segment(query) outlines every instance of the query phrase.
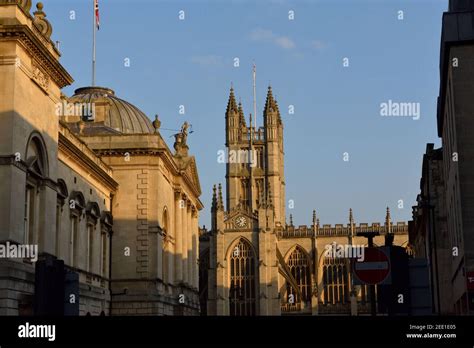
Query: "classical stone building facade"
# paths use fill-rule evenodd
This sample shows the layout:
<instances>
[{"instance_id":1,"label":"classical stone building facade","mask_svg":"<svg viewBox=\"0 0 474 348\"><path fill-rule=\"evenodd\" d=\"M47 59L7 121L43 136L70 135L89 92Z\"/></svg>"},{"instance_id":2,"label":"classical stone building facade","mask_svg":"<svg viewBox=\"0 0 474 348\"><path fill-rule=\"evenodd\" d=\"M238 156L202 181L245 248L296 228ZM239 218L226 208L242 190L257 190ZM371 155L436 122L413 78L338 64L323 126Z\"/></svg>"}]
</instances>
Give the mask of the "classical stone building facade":
<instances>
[{"instance_id":1,"label":"classical stone building facade","mask_svg":"<svg viewBox=\"0 0 474 348\"><path fill-rule=\"evenodd\" d=\"M236 103L233 89L231 89L226 112L226 144L228 156L226 175L226 207L221 186L215 187L212 202L212 225L210 231L200 230L200 290L202 311L209 315L316 315L326 314L353 315L369 313L369 292L367 286L355 285L352 279L349 257L329 257L325 252L329 246L367 246L367 239L361 235L368 232L375 232L374 244L380 246L385 244L385 238L393 239L395 245L407 246L408 232L406 223L392 223L388 209L384 224L377 223L356 225L351 210L347 224L321 225L314 211L311 226L294 226L291 215L288 223L286 217L284 161L283 122L271 88L269 87L263 114L263 126L256 130L251 123L247 127L242 105Z\"/></svg>"},{"instance_id":2,"label":"classical stone building facade","mask_svg":"<svg viewBox=\"0 0 474 348\"><path fill-rule=\"evenodd\" d=\"M474 127L472 94L474 89L474 5L473 1L457 0L449 0L449 10L443 14L442 25L440 59L440 86L437 115L438 136L442 138L442 158L446 211L446 221L449 238L451 265L448 276L451 283L452 295L450 299L453 314L474 314L474 221L471 213L474 208L474 171L473 158L474 138L472 134Z\"/></svg>"},{"instance_id":3,"label":"classical stone building facade","mask_svg":"<svg viewBox=\"0 0 474 348\"><path fill-rule=\"evenodd\" d=\"M79 314L134 315L193 315L199 312L198 289L198 215L203 206L199 199L201 192L195 158L187 153L187 122L175 136L174 152L170 150L160 134L160 120L153 122L135 106L117 97L112 89L97 87L79 88L70 99L61 93L62 88L71 84L73 79L59 62L60 52L51 39L52 27L47 19L41 3L31 15L31 0L0 0L0 198L0 244L37 245L40 259L63 260L67 272L77 274L79 281ZM0 315L32 314L35 285L35 264L26 258L1 258L0 263Z\"/></svg>"},{"instance_id":4,"label":"classical stone building facade","mask_svg":"<svg viewBox=\"0 0 474 348\"><path fill-rule=\"evenodd\" d=\"M450 276L451 272L452 255L451 244L447 226L446 211L446 195L443 165L443 148L434 149L434 144L427 144L426 152L423 156L422 171L420 182L420 192L417 197L417 203L413 208L413 220L409 222L409 239L413 257L427 260L428 264L432 302L431 306L433 313L439 313L444 315L453 314L454 310L452 303L452 288Z\"/></svg>"}]
</instances>

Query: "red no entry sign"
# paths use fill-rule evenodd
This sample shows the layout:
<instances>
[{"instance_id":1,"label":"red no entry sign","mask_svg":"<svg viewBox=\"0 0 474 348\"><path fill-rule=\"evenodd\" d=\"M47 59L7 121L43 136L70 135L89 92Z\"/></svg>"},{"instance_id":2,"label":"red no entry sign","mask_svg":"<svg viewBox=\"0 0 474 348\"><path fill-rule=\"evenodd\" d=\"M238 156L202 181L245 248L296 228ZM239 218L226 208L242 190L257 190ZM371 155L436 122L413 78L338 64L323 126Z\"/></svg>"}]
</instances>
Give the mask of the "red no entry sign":
<instances>
[{"instance_id":1,"label":"red no entry sign","mask_svg":"<svg viewBox=\"0 0 474 348\"><path fill-rule=\"evenodd\" d=\"M377 248L365 248L364 255L364 260L354 262L354 273L359 279L362 283L371 285L375 285L381 283L386 279L390 272L390 264L389 259L385 253Z\"/></svg>"},{"instance_id":2,"label":"red no entry sign","mask_svg":"<svg viewBox=\"0 0 474 348\"><path fill-rule=\"evenodd\" d=\"M466 274L467 282L467 286L468 290L474 290L474 272L467 272Z\"/></svg>"}]
</instances>

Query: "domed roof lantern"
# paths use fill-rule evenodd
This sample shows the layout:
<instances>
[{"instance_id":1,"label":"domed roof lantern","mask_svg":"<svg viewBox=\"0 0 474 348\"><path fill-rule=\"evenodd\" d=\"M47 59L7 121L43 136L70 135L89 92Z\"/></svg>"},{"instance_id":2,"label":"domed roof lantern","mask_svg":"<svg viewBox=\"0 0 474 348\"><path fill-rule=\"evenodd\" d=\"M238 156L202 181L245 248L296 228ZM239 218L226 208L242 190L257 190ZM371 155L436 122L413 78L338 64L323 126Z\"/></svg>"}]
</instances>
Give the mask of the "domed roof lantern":
<instances>
[{"instance_id":1,"label":"domed roof lantern","mask_svg":"<svg viewBox=\"0 0 474 348\"><path fill-rule=\"evenodd\" d=\"M106 129L110 129L116 132L127 134L155 134L159 127L161 121L157 120L153 123L139 108L128 102L116 96L114 91L109 88L93 86L95 87L85 87L76 89L74 95L68 99L68 103L76 104L77 103L84 103L84 105L92 105L95 109L98 117L95 117L94 122L102 125ZM102 108L99 112L98 108Z\"/></svg>"}]
</instances>

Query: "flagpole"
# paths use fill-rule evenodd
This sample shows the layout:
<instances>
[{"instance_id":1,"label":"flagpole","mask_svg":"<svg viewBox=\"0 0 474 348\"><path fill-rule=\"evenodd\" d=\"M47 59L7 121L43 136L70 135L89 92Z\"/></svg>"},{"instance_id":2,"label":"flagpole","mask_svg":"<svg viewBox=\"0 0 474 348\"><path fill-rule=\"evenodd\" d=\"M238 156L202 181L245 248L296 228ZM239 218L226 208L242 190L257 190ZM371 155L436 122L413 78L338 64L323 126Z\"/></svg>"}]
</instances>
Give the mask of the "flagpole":
<instances>
[{"instance_id":1,"label":"flagpole","mask_svg":"<svg viewBox=\"0 0 474 348\"><path fill-rule=\"evenodd\" d=\"M92 86L95 86L95 74L96 54L96 3L95 5L96 0L92 0L93 6L93 17L92 15L93 23L93 41L92 60Z\"/></svg>"},{"instance_id":2,"label":"flagpole","mask_svg":"<svg viewBox=\"0 0 474 348\"><path fill-rule=\"evenodd\" d=\"M257 123L257 119L256 100L256 66L254 62L253 67L253 102L254 120L256 129L258 130Z\"/></svg>"},{"instance_id":3,"label":"flagpole","mask_svg":"<svg viewBox=\"0 0 474 348\"><path fill-rule=\"evenodd\" d=\"M252 114L250 114L250 130L249 153L249 157L250 161L249 166L249 203L250 212L253 213L253 189L254 185L253 180L252 165L258 161L257 156L254 156L253 146L254 128ZM254 113L253 117L255 121L256 126L256 67L254 62L253 67L253 109Z\"/></svg>"},{"instance_id":4,"label":"flagpole","mask_svg":"<svg viewBox=\"0 0 474 348\"><path fill-rule=\"evenodd\" d=\"M254 127L257 132L258 132L257 118L256 99L256 65L254 61L253 66L253 108L254 116L253 114L254 120L254 126L251 123L251 127ZM256 158L252 159L256 162L255 163L259 160L257 157L256 153L254 153L253 146L253 130L252 128L251 134L252 138L251 147L251 153L253 157L255 155ZM252 191L253 189L253 179L252 182ZM252 178L252 172L250 172L251 176ZM258 200L261 197L257 197Z\"/></svg>"}]
</instances>

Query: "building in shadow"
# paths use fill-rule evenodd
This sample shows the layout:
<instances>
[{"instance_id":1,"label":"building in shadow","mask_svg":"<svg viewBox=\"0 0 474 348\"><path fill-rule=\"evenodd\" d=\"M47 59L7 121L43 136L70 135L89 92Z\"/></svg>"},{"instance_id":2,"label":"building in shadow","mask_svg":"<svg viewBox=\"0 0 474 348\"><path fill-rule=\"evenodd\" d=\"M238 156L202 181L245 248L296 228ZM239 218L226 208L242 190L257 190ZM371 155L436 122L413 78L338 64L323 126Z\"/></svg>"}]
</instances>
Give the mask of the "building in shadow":
<instances>
[{"instance_id":1,"label":"building in shadow","mask_svg":"<svg viewBox=\"0 0 474 348\"><path fill-rule=\"evenodd\" d=\"M417 197L416 204L413 208L413 220L409 222L409 237L413 258L428 260L427 264L429 276L429 284L431 295L431 305L432 313L453 314L452 299L451 270L452 256L451 243L448 232L446 210L446 194L444 177L443 154L442 148L435 149L433 144L427 144L426 152L423 156L422 175L420 182L420 192Z\"/></svg>"},{"instance_id":2,"label":"building in shadow","mask_svg":"<svg viewBox=\"0 0 474 348\"><path fill-rule=\"evenodd\" d=\"M203 207L199 199L201 192L195 158L187 152L188 123L175 136L174 150L170 150L160 134L160 121L156 118L153 123L140 109L115 95L113 89L97 87L78 88L72 97L63 96L61 89L73 83L73 79L59 61L60 53L56 44L51 41L52 29L41 4L31 14L31 0L0 0L0 198L0 245L10 245L12 249L28 246L38 247L39 263L63 273L64 284L42 284L50 278L35 277L35 263L24 257L0 257L0 315L33 314L33 307L46 309L53 295L44 289L62 287L66 306L73 305L72 313L99 315L194 315L199 313L197 252L198 248L198 215Z\"/></svg>"},{"instance_id":3,"label":"building in shadow","mask_svg":"<svg viewBox=\"0 0 474 348\"><path fill-rule=\"evenodd\" d=\"M425 256L430 266L433 303L437 313L463 315L474 314L474 221L472 213L474 206L474 139L472 135L474 130L474 103L472 97L474 87L474 2L466 0L449 0L449 10L443 14L442 23L440 58L440 87L437 105L437 121L438 135L442 140L442 148L436 150L429 143L423 159L423 170L418 204L415 208L414 220L411 224L410 239L416 246L417 252Z\"/></svg>"}]
</instances>

